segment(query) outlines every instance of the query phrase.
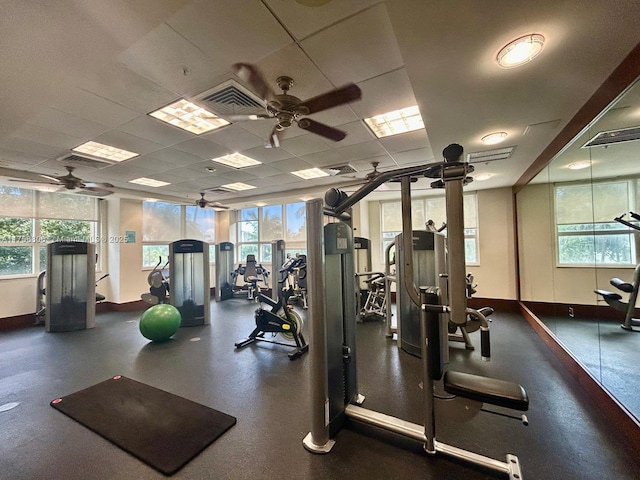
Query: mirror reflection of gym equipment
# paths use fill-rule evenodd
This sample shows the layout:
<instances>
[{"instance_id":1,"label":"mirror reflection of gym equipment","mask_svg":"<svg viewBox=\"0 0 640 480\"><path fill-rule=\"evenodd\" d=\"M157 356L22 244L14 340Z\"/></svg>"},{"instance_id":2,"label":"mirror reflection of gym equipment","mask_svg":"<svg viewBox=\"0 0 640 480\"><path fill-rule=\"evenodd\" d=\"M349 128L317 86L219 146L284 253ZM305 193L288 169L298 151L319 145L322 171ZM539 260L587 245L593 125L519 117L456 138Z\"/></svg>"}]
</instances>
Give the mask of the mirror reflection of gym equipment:
<instances>
[{"instance_id":1,"label":"mirror reflection of gym equipment","mask_svg":"<svg viewBox=\"0 0 640 480\"><path fill-rule=\"evenodd\" d=\"M640 318L636 318L635 312L636 304L640 282L640 263L635 268L632 282L627 282L617 277L610 279L610 284L620 291L628 294L628 299L625 303L622 296L618 293L600 289L596 289L595 293L601 296L609 306L625 314L621 328L629 331L640 332ZM615 221L635 230L640 231L639 226L624 219L624 214L614 219ZM640 215L630 211L630 216L636 221L640 221Z\"/></svg>"},{"instance_id":2,"label":"mirror reflection of gym equipment","mask_svg":"<svg viewBox=\"0 0 640 480\"><path fill-rule=\"evenodd\" d=\"M506 474L513 480L523 479L518 458L508 453L505 461L498 461L436 440L434 382L443 377L443 389L452 395L525 412L530 402L522 386L510 382L452 371L443 372L443 346L440 341L441 316L446 315L456 325L464 325L471 310L467 305L465 269L462 189L474 167L462 161L463 148L453 143L444 150L445 162L424 167L411 167L385 172L350 196L335 189L330 189L324 197L331 215L340 220L323 226L324 207L319 199L308 202L307 207L309 254L314 261L311 272L312 376L312 423L310 432L303 441L305 448L314 453L329 453L335 442L332 438L343 426L347 417L424 442L424 450L431 455L440 454ZM392 179L401 180L403 247L406 256L403 260L404 286L412 302L419 305L421 361L423 369L424 425L418 425L361 407L365 397L358 390L356 360L354 287L353 276L353 240L349 209L381 184ZM410 178L413 174L439 179L431 187L441 184L445 187L448 231L449 266L448 271L449 286L448 305L443 305L438 286L416 287L413 274L413 244L411 228L411 207ZM483 345L488 339L488 334L482 336Z\"/></svg>"}]
</instances>

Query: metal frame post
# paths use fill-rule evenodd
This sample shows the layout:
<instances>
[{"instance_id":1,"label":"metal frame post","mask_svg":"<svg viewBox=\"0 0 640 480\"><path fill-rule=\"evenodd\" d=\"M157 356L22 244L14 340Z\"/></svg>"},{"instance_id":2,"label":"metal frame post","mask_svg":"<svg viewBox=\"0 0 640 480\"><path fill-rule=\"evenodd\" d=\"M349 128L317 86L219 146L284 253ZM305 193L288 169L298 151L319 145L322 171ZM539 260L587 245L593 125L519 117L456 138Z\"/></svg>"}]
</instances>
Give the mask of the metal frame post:
<instances>
[{"instance_id":1,"label":"metal frame post","mask_svg":"<svg viewBox=\"0 0 640 480\"><path fill-rule=\"evenodd\" d=\"M326 320L323 294L325 290L324 261L323 201L319 199L313 199L306 203L307 242L308 299L309 305L308 316L311 329L310 344L311 370L310 374L311 384L310 390L311 402L311 430L303 440L303 444L306 449L314 453L328 453L336 442L330 439L329 426L329 410L327 360Z\"/></svg>"}]
</instances>

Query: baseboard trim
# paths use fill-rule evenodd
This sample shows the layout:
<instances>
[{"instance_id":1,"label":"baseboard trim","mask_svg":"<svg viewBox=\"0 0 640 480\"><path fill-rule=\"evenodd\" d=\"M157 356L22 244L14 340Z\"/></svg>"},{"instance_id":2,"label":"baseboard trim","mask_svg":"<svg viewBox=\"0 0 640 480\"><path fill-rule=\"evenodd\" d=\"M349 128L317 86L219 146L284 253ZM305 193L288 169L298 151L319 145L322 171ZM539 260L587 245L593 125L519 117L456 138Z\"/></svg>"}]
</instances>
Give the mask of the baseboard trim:
<instances>
[{"instance_id":1,"label":"baseboard trim","mask_svg":"<svg viewBox=\"0 0 640 480\"><path fill-rule=\"evenodd\" d=\"M522 302L518 302L521 314L538 335L563 364L568 371L578 382L594 402L608 421L614 425L624 438L624 442L633 451L640 451L640 421L630 412L569 352L542 321Z\"/></svg>"}]
</instances>

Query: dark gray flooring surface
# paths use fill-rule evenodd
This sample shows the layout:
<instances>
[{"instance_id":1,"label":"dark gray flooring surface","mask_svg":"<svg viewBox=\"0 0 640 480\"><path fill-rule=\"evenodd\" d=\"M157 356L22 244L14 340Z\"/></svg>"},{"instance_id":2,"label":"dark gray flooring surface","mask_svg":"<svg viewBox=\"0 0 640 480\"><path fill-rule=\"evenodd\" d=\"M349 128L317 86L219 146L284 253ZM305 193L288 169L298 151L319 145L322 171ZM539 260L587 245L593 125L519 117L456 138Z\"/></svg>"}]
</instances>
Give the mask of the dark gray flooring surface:
<instances>
[{"instance_id":1,"label":"dark gray flooring surface","mask_svg":"<svg viewBox=\"0 0 640 480\"><path fill-rule=\"evenodd\" d=\"M443 458L426 456L418 443L355 424L336 435L336 444L329 455L314 455L303 449L302 440L309 430L309 354L291 363L284 347L261 344L234 351L234 343L245 338L252 330L255 305L239 299L212 305L212 325L181 329L171 342L151 345L138 331L139 313L98 314L95 329L76 332L49 334L39 327L0 334L0 405L20 401L20 406L0 414L0 479L58 479L158 479L164 476L49 406L51 400L120 374L236 416L239 423L172 477L183 479L494 479L502 476ZM478 353L452 347L451 368L516 381L525 385L531 400L529 428L516 421L482 412L464 423L455 419L451 404L437 406L438 440L502 460L507 452L518 455L525 479L640 479L640 465L585 394L520 316L496 312L491 328L493 361L481 362ZM382 323L372 322L358 325L359 389L366 397L365 407L421 424L420 361L395 348L395 342L384 337Z\"/></svg>"}]
</instances>

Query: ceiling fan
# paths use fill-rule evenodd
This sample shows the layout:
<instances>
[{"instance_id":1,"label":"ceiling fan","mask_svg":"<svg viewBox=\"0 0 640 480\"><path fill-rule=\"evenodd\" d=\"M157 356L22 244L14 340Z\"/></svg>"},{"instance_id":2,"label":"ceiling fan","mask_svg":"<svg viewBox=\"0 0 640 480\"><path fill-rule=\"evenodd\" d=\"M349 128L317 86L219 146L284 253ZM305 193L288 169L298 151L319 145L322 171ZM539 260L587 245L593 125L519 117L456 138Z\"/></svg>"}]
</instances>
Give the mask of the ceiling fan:
<instances>
[{"instance_id":1,"label":"ceiling fan","mask_svg":"<svg viewBox=\"0 0 640 480\"><path fill-rule=\"evenodd\" d=\"M301 128L313 133L337 142L346 137L346 132L305 117L301 117L361 99L361 91L359 87L352 83L311 98L304 101L288 93L290 88L294 85L294 80L288 76L281 76L276 79L276 83L283 93L277 95L267 83L263 76L255 66L243 63L237 63L232 66L233 71L244 81L266 102L266 113L244 117L244 119L267 119L276 118L277 122L270 135L268 147L274 148L278 147L284 131L295 123Z\"/></svg>"},{"instance_id":2,"label":"ceiling fan","mask_svg":"<svg viewBox=\"0 0 640 480\"><path fill-rule=\"evenodd\" d=\"M76 169L72 166L64 166L68 173L62 176L50 176L52 175L38 174L49 181L37 181L12 179L11 181L17 182L32 183L59 186L67 190L74 190L79 189L89 191L104 196L114 193L111 189L114 188L114 185L107 183L86 182L78 177L74 176L72 172Z\"/></svg>"},{"instance_id":3,"label":"ceiling fan","mask_svg":"<svg viewBox=\"0 0 640 480\"><path fill-rule=\"evenodd\" d=\"M216 210L228 210L230 207L222 205L218 202L208 200L204 198L206 193L200 191L201 199L196 200L195 204L199 207L203 209L207 207L210 207Z\"/></svg>"}]
</instances>

